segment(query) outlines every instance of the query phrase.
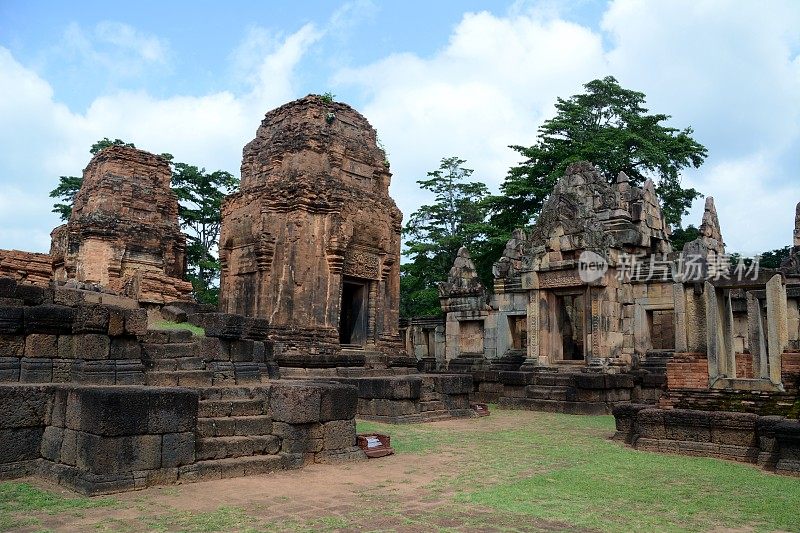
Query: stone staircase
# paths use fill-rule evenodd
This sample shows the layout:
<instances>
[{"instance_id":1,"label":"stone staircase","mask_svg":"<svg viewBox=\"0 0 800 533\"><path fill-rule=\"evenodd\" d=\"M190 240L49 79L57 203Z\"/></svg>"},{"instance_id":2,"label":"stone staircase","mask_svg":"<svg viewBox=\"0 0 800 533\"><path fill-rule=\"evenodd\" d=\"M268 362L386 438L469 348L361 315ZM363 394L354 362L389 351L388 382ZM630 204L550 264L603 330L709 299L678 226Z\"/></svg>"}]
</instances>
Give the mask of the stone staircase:
<instances>
[{"instance_id":1,"label":"stone staircase","mask_svg":"<svg viewBox=\"0 0 800 533\"><path fill-rule=\"evenodd\" d=\"M214 387L200 390L201 396L199 404L196 437L196 462L193 466L198 479L217 479L265 473L296 466L288 455L281 453L281 439L273 433L273 422L268 413L268 391L258 388L236 387Z\"/></svg>"},{"instance_id":2,"label":"stone staircase","mask_svg":"<svg viewBox=\"0 0 800 533\"><path fill-rule=\"evenodd\" d=\"M674 354L674 350L650 350L647 353L643 361L640 361L638 368L642 370L646 370L652 374L666 374L667 363L672 360Z\"/></svg>"},{"instance_id":3,"label":"stone staircase","mask_svg":"<svg viewBox=\"0 0 800 533\"><path fill-rule=\"evenodd\" d=\"M148 330L142 344L142 359L146 368L145 377L146 384L152 386L175 386L197 388L216 386L253 385L266 381L273 375L277 376L277 367L273 361L265 359L265 352L263 344L247 340L241 340L224 343L215 338L195 337L189 331L183 330L168 331L160 330Z\"/></svg>"},{"instance_id":4,"label":"stone staircase","mask_svg":"<svg viewBox=\"0 0 800 533\"><path fill-rule=\"evenodd\" d=\"M609 406L599 393L595 395L595 390L584 388L579 381L583 378L597 378L571 369L561 369L550 367L540 367L534 372L501 372L501 381L505 386L503 395L499 400L499 404L505 407L526 409L539 411L578 414L606 414L611 411Z\"/></svg>"}]
</instances>

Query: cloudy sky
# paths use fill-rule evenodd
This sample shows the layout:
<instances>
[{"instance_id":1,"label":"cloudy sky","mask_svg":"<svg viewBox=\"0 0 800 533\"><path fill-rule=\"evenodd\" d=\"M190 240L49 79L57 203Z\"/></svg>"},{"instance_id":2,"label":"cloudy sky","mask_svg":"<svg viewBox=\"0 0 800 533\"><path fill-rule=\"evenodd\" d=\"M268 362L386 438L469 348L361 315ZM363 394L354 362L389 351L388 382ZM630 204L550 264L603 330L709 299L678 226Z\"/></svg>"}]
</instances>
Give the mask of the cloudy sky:
<instances>
[{"instance_id":1,"label":"cloudy sky","mask_svg":"<svg viewBox=\"0 0 800 533\"><path fill-rule=\"evenodd\" d=\"M459 155L495 190L517 157L508 144L534 144L538 126L553 114L555 98L580 93L585 82L611 74L625 87L646 93L649 110L672 115L672 126L693 126L696 138L710 150L702 169L684 173L684 182L715 198L728 250L747 254L791 244L795 204L800 200L800 2L730 0L522 2L429 1L271 2L39 2L0 0L0 248L49 251L49 231L59 223L47 194L61 175L78 175L89 161L88 146L102 137L121 138L149 151L174 153L177 160L238 173L243 145L252 138L265 112L296 97L329 91L362 112L376 128L388 151L394 175L391 192L406 216L427 199L415 184L445 156ZM699 224L703 200L697 202L685 222Z\"/></svg>"}]
</instances>

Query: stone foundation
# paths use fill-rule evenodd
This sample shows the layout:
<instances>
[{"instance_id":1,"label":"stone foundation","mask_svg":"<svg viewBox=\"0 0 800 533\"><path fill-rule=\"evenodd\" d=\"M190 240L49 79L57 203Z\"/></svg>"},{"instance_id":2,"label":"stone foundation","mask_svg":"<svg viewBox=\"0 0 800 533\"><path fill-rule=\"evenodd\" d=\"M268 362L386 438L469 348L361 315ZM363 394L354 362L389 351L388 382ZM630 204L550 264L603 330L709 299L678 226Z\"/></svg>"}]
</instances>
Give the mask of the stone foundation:
<instances>
[{"instance_id":1,"label":"stone foundation","mask_svg":"<svg viewBox=\"0 0 800 533\"><path fill-rule=\"evenodd\" d=\"M458 358L450 361L449 370L472 376L471 402L495 403L505 408L577 414L610 414L615 405L625 402L656 403L662 395L665 379L663 367L664 361L654 359L627 372L613 373L600 369L541 367L526 368L523 364L524 357L499 359L490 362L480 358Z\"/></svg>"},{"instance_id":2,"label":"stone foundation","mask_svg":"<svg viewBox=\"0 0 800 533\"><path fill-rule=\"evenodd\" d=\"M136 489L151 485L255 474L317 462L341 462L365 458L355 444L355 419L358 401L356 388L336 383L281 380L264 320L219 313L196 313L204 307L190 303L176 303L174 311L187 314L190 321L205 328L205 336L194 336L188 331L148 330L147 311L130 298L64 287L39 287L0 277L0 406L0 478L37 474L85 494L99 494Z\"/></svg>"},{"instance_id":3,"label":"stone foundation","mask_svg":"<svg viewBox=\"0 0 800 533\"><path fill-rule=\"evenodd\" d=\"M781 474L800 475L800 422L778 416L761 416L751 413L719 412L679 409L660 409L645 405L625 404L614 409L617 430L615 438L637 449L644 450L689 455L714 457L756 464Z\"/></svg>"},{"instance_id":4,"label":"stone foundation","mask_svg":"<svg viewBox=\"0 0 800 533\"><path fill-rule=\"evenodd\" d=\"M470 406L470 393L472 389L472 376L424 374L407 376L381 377L337 378L338 382L355 386L358 392L358 418L393 423L425 422L457 417L473 417L474 413Z\"/></svg>"},{"instance_id":5,"label":"stone foundation","mask_svg":"<svg viewBox=\"0 0 800 533\"><path fill-rule=\"evenodd\" d=\"M356 395L354 388L340 385L288 381L249 388L240 387L207 389L163 388L137 386L119 387L84 386L72 384L58 385L0 384L0 398L4 409L0 416L0 479L36 474L84 494L93 495L140 489L149 486L256 474L296 467L315 462L341 462L366 458L356 445L355 421Z\"/></svg>"}]
</instances>

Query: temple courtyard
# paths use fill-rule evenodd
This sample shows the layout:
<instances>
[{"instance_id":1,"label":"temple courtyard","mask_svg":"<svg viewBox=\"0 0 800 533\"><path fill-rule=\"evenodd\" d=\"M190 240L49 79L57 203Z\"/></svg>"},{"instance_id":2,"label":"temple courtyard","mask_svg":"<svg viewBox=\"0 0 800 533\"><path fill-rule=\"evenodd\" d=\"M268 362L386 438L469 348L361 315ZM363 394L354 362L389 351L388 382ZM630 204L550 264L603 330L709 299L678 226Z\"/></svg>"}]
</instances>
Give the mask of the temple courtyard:
<instances>
[{"instance_id":1,"label":"temple courtyard","mask_svg":"<svg viewBox=\"0 0 800 533\"><path fill-rule=\"evenodd\" d=\"M755 466L711 458L654 453L627 448L612 439L615 429L613 416L584 416L494 409L490 417L451 420L413 425L390 425L359 421L358 430L390 433L396 455L340 465L314 464L299 470L146 489L99 498L85 498L38 478L26 478L0 483L0 531L286 531L689 531L797 531L800 499L796 478L767 473Z\"/></svg>"}]
</instances>

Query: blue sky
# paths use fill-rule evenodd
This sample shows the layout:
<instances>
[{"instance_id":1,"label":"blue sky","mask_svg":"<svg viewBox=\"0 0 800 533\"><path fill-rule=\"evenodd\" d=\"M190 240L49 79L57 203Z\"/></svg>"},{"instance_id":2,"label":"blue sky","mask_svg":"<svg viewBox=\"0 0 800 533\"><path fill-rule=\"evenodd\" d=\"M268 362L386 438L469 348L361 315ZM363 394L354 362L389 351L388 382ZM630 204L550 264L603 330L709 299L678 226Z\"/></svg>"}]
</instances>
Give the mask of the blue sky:
<instances>
[{"instance_id":1,"label":"blue sky","mask_svg":"<svg viewBox=\"0 0 800 533\"><path fill-rule=\"evenodd\" d=\"M795 205L800 199L800 9L799 2L690 1L460 2L217 2L29 2L0 0L0 247L48 251L50 230L58 224L47 195L62 174L78 175L89 160L88 147L102 136L122 138L154 152L173 152L177 160L238 173L242 151L267 110L309 93L332 92L367 116L388 149L394 175L392 193L406 216L427 199L414 183L446 156L461 155L479 178L495 189L516 159L508 144L533 144L538 126L552 114L555 98L578 93L585 82L611 73L626 87L646 93L651 111L672 114L675 127L691 126L710 154L704 167L684 174L684 182L715 198L728 250L753 253L790 244ZM703 207L700 201L685 222L698 224Z\"/></svg>"}]
</instances>

